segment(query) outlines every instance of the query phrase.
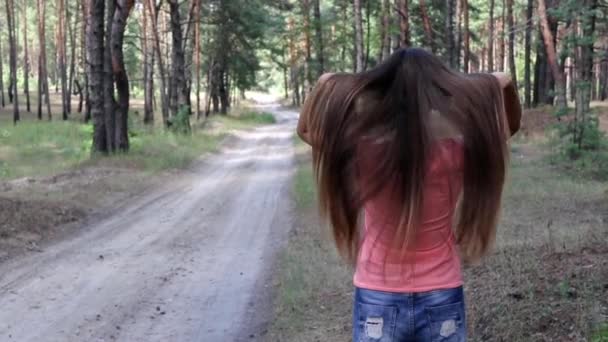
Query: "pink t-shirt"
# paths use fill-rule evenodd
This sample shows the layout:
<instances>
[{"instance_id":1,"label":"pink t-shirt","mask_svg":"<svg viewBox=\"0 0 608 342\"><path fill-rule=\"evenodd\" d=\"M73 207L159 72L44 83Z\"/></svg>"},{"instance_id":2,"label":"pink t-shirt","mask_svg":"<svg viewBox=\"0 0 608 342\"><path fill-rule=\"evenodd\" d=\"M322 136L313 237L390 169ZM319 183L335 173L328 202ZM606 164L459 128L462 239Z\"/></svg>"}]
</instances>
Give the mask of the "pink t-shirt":
<instances>
[{"instance_id":1,"label":"pink t-shirt","mask_svg":"<svg viewBox=\"0 0 608 342\"><path fill-rule=\"evenodd\" d=\"M444 139L438 141L433 145L429 160L423 195L423 202L421 210L421 223L416 233L414 247L408 255L404 256L403 249L394 247L392 243L395 227L398 223L401 215L401 204L392 199L391 186L390 182L374 197L367 201L364 206L364 230L358 256L354 281L356 287L381 291L403 293L421 292L458 287L462 285L461 263L452 227L455 208L462 189L463 151L462 141L455 139ZM359 148L358 157L358 168L362 176L374 166L374 148Z\"/></svg>"}]
</instances>

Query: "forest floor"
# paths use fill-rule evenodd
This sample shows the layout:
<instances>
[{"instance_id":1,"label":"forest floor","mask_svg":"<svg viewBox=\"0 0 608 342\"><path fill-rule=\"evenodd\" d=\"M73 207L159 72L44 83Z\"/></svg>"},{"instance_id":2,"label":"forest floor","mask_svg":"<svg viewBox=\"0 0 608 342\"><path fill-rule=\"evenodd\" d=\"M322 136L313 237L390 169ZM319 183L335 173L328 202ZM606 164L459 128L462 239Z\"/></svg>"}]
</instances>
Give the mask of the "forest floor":
<instances>
[{"instance_id":1,"label":"forest floor","mask_svg":"<svg viewBox=\"0 0 608 342\"><path fill-rule=\"evenodd\" d=\"M221 341L260 340L266 331L265 324L272 312L272 269L276 255L286 237L292 216L289 193L293 171L293 133L297 116L294 112L267 107L277 118L278 124L237 131L223 143L217 152L200 159L182 171L174 170L152 177L148 173L111 167L79 167L56 176L34 177L3 182L2 202L3 220L14 219L16 211L23 214L17 223L25 236L12 237L26 241L31 252L14 256L0 264L0 341ZM101 209L89 214L86 208L92 205ZM67 221L75 221L70 225L61 225ZM5 243L12 238L2 237ZM116 190L122 186L125 193Z\"/></svg>"},{"instance_id":2,"label":"forest floor","mask_svg":"<svg viewBox=\"0 0 608 342\"><path fill-rule=\"evenodd\" d=\"M469 332L471 341L608 341L608 220L608 187L607 183L574 174L561 164L550 162L548 142L545 138L545 129L556 120L545 108L526 113L522 131L512 144L512 165L504 199L504 205L495 252L480 265L467 267L465 271ZM293 193L297 209L297 214L288 245L281 257L277 292L276 317L269 334L269 341L349 341L351 332L352 272L337 256L328 229L318 217L308 148L299 143L296 150L298 167ZM608 118L608 113L601 111L600 119Z\"/></svg>"}]
</instances>

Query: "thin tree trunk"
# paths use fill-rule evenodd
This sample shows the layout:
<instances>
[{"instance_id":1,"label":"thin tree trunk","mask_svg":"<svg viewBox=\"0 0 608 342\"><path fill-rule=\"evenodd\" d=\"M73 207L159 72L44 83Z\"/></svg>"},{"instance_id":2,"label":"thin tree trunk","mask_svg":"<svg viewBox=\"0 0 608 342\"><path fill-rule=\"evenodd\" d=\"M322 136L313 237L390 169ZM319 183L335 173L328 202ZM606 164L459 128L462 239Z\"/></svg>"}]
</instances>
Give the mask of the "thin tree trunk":
<instances>
[{"instance_id":1,"label":"thin tree trunk","mask_svg":"<svg viewBox=\"0 0 608 342\"><path fill-rule=\"evenodd\" d=\"M316 44L316 50L317 68L317 77L320 77L324 72L325 68L324 45L322 26L320 7L320 0L313 0L314 16L314 21Z\"/></svg>"},{"instance_id":2,"label":"thin tree trunk","mask_svg":"<svg viewBox=\"0 0 608 342\"><path fill-rule=\"evenodd\" d=\"M508 23L509 19L508 18L508 13L505 17L506 8L509 5L505 2L510 0L502 0L502 9L500 23L501 30L498 41L499 46L498 49L498 62L496 65L496 69L500 71L505 71L506 69L505 65L506 45L505 41L507 40L506 38L511 30L511 29L507 27L512 27L513 25ZM512 5L510 10L512 11Z\"/></svg>"},{"instance_id":3,"label":"thin tree trunk","mask_svg":"<svg viewBox=\"0 0 608 342\"><path fill-rule=\"evenodd\" d=\"M312 86L312 68L311 39L310 11L310 0L301 0L301 8L303 20L304 47L305 58L304 69L305 77L304 81L303 94L305 99Z\"/></svg>"},{"instance_id":4,"label":"thin tree trunk","mask_svg":"<svg viewBox=\"0 0 608 342\"><path fill-rule=\"evenodd\" d=\"M57 0L57 16L58 20L57 27L57 57L59 76L61 84L62 102L62 116L63 120L68 120L68 103L70 96L67 92L67 82L66 59L66 42L65 27L66 23L65 12L65 0Z\"/></svg>"},{"instance_id":5,"label":"thin tree trunk","mask_svg":"<svg viewBox=\"0 0 608 342\"><path fill-rule=\"evenodd\" d=\"M409 11L408 0L399 0L398 12L399 16L400 30L400 47L406 47L410 46L409 18Z\"/></svg>"},{"instance_id":6,"label":"thin tree trunk","mask_svg":"<svg viewBox=\"0 0 608 342\"><path fill-rule=\"evenodd\" d=\"M24 63L23 67L24 79L24 93L26 97L26 106L27 112L31 112L30 103L29 83L30 65L28 44L28 40L27 36L28 32L27 9L27 4L22 4L23 18L23 38L24 46L23 44L24 54Z\"/></svg>"},{"instance_id":7,"label":"thin tree trunk","mask_svg":"<svg viewBox=\"0 0 608 342\"><path fill-rule=\"evenodd\" d=\"M37 0L38 31L39 41L39 50L40 48L39 58L38 93L38 118L42 120L42 108L43 94L47 107L47 113L48 121L52 119L50 104L50 98L48 80L46 49L46 29L45 25L46 17L46 0Z\"/></svg>"},{"instance_id":8,"label":"thin tree trunk","mask_svg":"<svg viewBox=\"0 0 608 342\"><path fill-rule=\"evenodd\" d=\"M200 93L201 89L200 85L201 73L201 67L200 63L201 59L201 49L200 45L201 37L201 22L201 11L200 0L194 0L196 4L195 15L195 33L194 56L195 63L196 91L196 111L197 119L200 115L201 110L200 105Z\"/></svg>"},{"instance_id":9,"label":"thin tree trunk","mask_svg":"<svg viewBox=\"0 0 608 342\"><path fill-rule=\"evenodd\" d=\"M82 8L82 34L81 39L82 61L84 84L84 94L85 106L84 121L89 122L91 118L91 108L89 92L89 82L88 78L89 72L88 68L87 55L86 34L89 20L86 13L89 13L90 0L84 0L81 2ZM79 105L79 112L81 112L82 108L81 109Z\"/></svg>"},{"instance_id":10,"label":"thin tree trunk","mask_svg":"<svg viewBox=\"0 0 608 342\"><path fill-rule=\"evenodd\" d=\"M143 33L142 43L143 65L144 93L144 124L152 124L154 120L153 105L153 70L154 66L153 59L154 58L153 49L149 48L150 34L149 26L148 22L154 20L154 18L150 17L148 7L150 3L146 0L143 5L144 7L142 15Z\"/></svg>"},{"instance_id":11,"label":"thin tree trunk","mask_svg":"<svg viewBox=\"0 0 608 342\"><path fill-rule=\"evenodd\" d=\"M79 20L79 12L76 8L74 16L74 22L73 27L70 23L70 17L66 15L67 19L67 25L69 32L71 48L70 63L69 75L67 87L67 98L68 96L67 107L68 113L72 113L72 103L71 99L73 91L73 86L75 74L76 54L76 38L77 24ZM67 11L67 5L66 7L66 13Z\"/></svg>"},{"instance_id":12,"label":"thin tree trunk","mask_svg":"<svg viewBox=\"0 0 608 342\"><path fill-rule=\"evenodd\" d=\"M445 34L447 41L447 48L448 62L450 67L454 68L456 63L455 62L455 50L454 27L454 0L445 0L446 7L445 28Z\"/></svg>"},{"instance_id":13,"label":"thin tree trunk","mask_svg":"<svg viewBox=\"0 0 608 342\"><path fill-rule=\"evenodd\" d=\"M361 0L353 0L354 10L355 15L354 16L355 38L355 72L360 72L364 70L364 55L363 36L362 15Z\"/></svg>"},{"instance_id":14,"label":"thin tree trunk","mask_svg":"<svg viewBox=\"0 0 608 342\"><path fill-rule=\"evenodd\" d=\"M116 125L116 105L114 97L114 78L112 62L112 28L114 20L114 14L116 10L116 0L106 0L106 5L105 22L106 26L105 30L104 55L104 81L103 86L104 102L104 106L106 125L106 132L108 148L109 152L112 153L116 151L116 141L115 137Z\"/></svg>"},{"instance_id":15,"label":"thin tree trunk","mask_svg":"<svg viewBox=\"0 0 608 342\"><path fill-rule=\"evenodd\" d=\"M426 46L427 44L434 53L436 49L433 38L433 34L432 27L425 0L419 0L419 5L422 18L426 41Z\"/></svg>"},{"instance_id":16,"label":"thin tree trunk","mask_svg":"<svg viewBox=\"0 0 608 342\"><path fill-rule=\"evenodd\" d=\"M488 30L487 53L488 51L487 62L487 69L489 73L494 71L494 42L495 37L494 24L494 14L495 0L489 0L489 13Z\"/></svg>"},{"instance_id":17,"label":"thin tree trunk","mask_svg":"<svg viewBox=\"0 0 608 342\"><path fill-rule=\"evenodd\" d=\"M463 66L464 72L468 73L470 71L469 67L470 61L470 38L469 15L469 9L468 0L461 0L461 5L464 12L464 38L463 36L464 43L464 47Z\"/></svg>"},{"instance_id":18,"label":"thin tree trunk","mask_svg":"<svg viewBox=\"0 0 608 342\"><path fill-rule=\"evenodd\" d=\"M148 3L147 9L148 9L151 20L152 26L152 30L154 41L158 66L160 79L161 85L160 83L161 104L163 121L166 128L168 126L169 112L169 107L168 107L166 90L165 81L165 69L164 64L162 58L162 53L158 31L157 24L157 15L158 11L155 6L153 0L146 0Z\"/></svg>"},{"instance_id":19,"label":"thin tree trunk","mask_svg":"<svg viewBox=\"0 0 608 342\"><path fill-rule=\"evenodd\" d=\"M105 0L89 0L89 6L87 32L87 47L88 51L87 56L88 64L91 110L93 125L93 136L92 153L97 153L108 154L108 150L107 137L105 125L104 94L99 90L104 88L104 18ZM45 0L39 0L41 3Z\"/></svg>"},{"instance_id":20,"label":"thin tree trunk","mask_svg":"<svg viewBox=\"0 0 608 342\"><path fill-rule=\"evenodd\" d=\"M549 20L548 22L545 0L538 0L538 14L540 18L541 30L546 50L547 57L555 82L555 87L557 98L557 106L562 109L567 107L566 100L564 78L563 74L560 70L558 65L553 35L549 26Z\"/></svg>"},{"instance_id":21,"label":"thin tree trunk","mask_svg":"<svg viewBox=\"0 0 608 342\"><path fill-rule=\"evenodd\" d=\"M513 84L517 90L517 70L516 72L517 67L515 63L515 33L514 29L513 6L513 0L507 0L507 8L508 6L507 13L508 29L509 35L508 33L509 41L508 43L509 47L509 67L512 80Z\"/></svg>"},{"instance_id":22,"label":"thin tree trunk","mask_svg":"<svg viewBox=\"0 0 608 342\"><path fill-rule=\"evenodd\" d=\"M456 36L455 53L455 65L456 69L460 70L461 64L462 48L463 32L462 34L463 18L463 14L462 1L456 0L456 13L457 23L456 28L457 32Z\"/></svg>"},{"instance_id":23,"label":"thin tree trunk","mask_svg":"<svg viewBox=\"0 0 608 342\"><path fill-rule=\"evenodd\" d=\"M4 77L3 70L3 60L4 59L0 58L0 97L2 108L6 107L5 106L4 86L4 80L3 82ZM0 38L0 56L2 56L2 49L1 44L2 40Z\"/></svg>"},{"instance_id":24,"label":"thin tree trunk","mask_svg":"<svg viewBox=\"0 0 608 342\"><path fill-rule=\"evenodd\" d=\"M173 98L171 102L172 106L172 115L176 116L180 110L186 110L190 112L191 108L185 108L189 103L188 99L190 95L187 87L185 73L185 56L182 44L183 33L181 27L181 21L180 17L179 4L177 0L168 1L170 7L172 42L172 77L173 81L172 85L175 90L172 94Z\"/></svg>"},{"instance_id":25,"label":"thin tree trunk","mask_svg":"<svg viewBox=\"0 0 608 342\"><path fill-rule=\"evenodd\" d=\"M125 67L123 49L124 35L128 18L136 0L117 0L113 21L111 36L111 43L112 65L118 98L116 109L115 134L114 136L116 149L120 151L128 151L129 147L128 126L128 115L130 94L129 81Z\"/></svg>"},{"instance_id":26,"label":"thin tree trunk","mask_svg":"<svg viewBox=\"0 0 608 342\"><path fill-rule=\"evenodd\" d=\"M525 44L525 55L524 60L525 60L524 83L524 88L525 108L531 108L531 40L532 26L533 4L533 0L527 0L526 19Z\"/></svg>"},{"instance_id":27,"label":"thin tree trunk","mask_svg":"<svg viewBox=\"0 0 608 342\"><path fill-rule=\"evenodd\" d=\"M14 0L6 0L7 21L8 25L9 33L10 57L10 91L13 91L13 122L16 124L20 119L17 85L17 60L15 29L15 15Z\"/></svg>"},{"instance_id":28,"label":"thin tree trunk","mask_svg":"<svg viewBox=\"0 0 608 342\"><path fill-rule=\"evenodd\" d=\"M369 65L371 46L370 42L371 38L371 1L367 0L369 1L366 1L366 28L365 49L364 66L364 70L367 70Z\"/></svg>"},{"instance_id":29,"label":"thin tree trunk","mask_svg":"<svg viewBox=\"0 0 608 342\"><path fill-rule=\"evenodd\" d=\"M382 0L381 16L381 20L379 20L380 26L380 41L381 45L379 50L378 61L381 61L387 58L390 54L390 0Z\"/></svg>"}]
</instances>

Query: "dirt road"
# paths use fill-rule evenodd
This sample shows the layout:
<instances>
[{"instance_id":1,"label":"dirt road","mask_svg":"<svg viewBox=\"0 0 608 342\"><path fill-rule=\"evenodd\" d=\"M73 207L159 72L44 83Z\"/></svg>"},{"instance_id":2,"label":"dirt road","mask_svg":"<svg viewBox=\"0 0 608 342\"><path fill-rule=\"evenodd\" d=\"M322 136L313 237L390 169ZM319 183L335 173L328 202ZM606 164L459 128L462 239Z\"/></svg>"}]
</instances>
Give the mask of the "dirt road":
<instances>
[{"instance_id":1,"label":"dirt road","mask_svg":"<svg viewBox=\"0 0 608 342\"><path fill-rule=\"evenodd\" d=\"M290 180L293 169L292 135L295 125L296 113L275 110L279 124L242 133L219 154L211 156L162 188L150 191L106 219L83 228L82 232L71 238L47 247L41 252L0 265L0 341L38 342L93 341L221 341L260 340L258 333L247 329L261 323L268 315L269 269L273 264L277 248L284 240L291 223L289 199Z\"/></svg>"}]
</instances>

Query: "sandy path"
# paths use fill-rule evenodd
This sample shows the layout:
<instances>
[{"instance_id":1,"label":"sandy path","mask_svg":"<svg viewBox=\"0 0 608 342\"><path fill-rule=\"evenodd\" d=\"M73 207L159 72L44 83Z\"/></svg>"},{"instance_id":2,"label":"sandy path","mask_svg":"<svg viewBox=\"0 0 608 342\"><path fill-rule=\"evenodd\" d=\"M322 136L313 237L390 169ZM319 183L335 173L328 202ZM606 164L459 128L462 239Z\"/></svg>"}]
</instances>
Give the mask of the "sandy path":
<instances>
[{"instance_id":1,"label":"sandy path","mask_svg":"<svg viewBox=\"0 0 608 342\"><path fill-rule=\"evenodd\" d=\"M244 328L257 324L267 315L268 299L264 294L264 280L274 260L276 250L283 240L290 225L289 188L293 165L292 137L296 113L275 110L279 123L242 134L221 153L208 158L174 181L135 200L125 209L92 226L83 228L83 232L70 239L45 248L43 252L14 260L0 266L0 341L62 341L239 341L243 335L248 340L254 340Z\"/></svg>"}]
</instances>

